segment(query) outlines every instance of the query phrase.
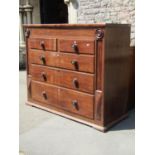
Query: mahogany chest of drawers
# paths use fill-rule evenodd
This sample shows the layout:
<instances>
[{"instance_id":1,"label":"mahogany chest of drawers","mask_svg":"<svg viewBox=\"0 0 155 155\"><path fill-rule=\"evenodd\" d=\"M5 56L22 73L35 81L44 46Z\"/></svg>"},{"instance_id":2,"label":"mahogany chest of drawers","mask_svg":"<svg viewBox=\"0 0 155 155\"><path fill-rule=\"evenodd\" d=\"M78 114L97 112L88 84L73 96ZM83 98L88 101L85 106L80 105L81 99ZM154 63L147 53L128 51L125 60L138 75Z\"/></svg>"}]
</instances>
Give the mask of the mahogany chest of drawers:
<instances>
[{"instance_id":1,"label":"mahogany chest of drawers","mask_svg":"<svg viewBox=\"0 0 155 155\"><path fill-rule=\"evenodd\" d=\"M62 116L88 125L100 130L104 131L111 126L122 119L127 116L127 110L129 79L129 55L130 33L130 25L124 24L43 24L39 25L25 25L25 32L27 48L27 81L28 99L27 104L49 111Z\"/></svg>"}]
</instances>

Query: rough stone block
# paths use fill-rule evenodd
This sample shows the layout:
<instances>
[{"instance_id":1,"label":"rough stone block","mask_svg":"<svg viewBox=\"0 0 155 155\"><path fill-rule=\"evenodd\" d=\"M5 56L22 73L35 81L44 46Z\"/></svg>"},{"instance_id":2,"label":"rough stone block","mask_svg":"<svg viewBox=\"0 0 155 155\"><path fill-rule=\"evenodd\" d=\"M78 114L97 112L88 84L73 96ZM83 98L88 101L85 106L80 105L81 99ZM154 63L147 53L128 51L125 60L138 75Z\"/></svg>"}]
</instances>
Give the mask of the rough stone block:
<instances>
[{"instance_id":1,"label":"rough stone block","mask_svg":"<svg viewBox=\"0 0 155 155\"><path fill-rule=\"evenodd\" d=\"M78 11L78 23L98 23L102 22L111 23L117 23L132 24L131 31L132 44L134 44L134 37L135 31L134 27L135 23L135 0L95 0L79 0L79 4L80 4Z\"/></svg>"}]
</instances>

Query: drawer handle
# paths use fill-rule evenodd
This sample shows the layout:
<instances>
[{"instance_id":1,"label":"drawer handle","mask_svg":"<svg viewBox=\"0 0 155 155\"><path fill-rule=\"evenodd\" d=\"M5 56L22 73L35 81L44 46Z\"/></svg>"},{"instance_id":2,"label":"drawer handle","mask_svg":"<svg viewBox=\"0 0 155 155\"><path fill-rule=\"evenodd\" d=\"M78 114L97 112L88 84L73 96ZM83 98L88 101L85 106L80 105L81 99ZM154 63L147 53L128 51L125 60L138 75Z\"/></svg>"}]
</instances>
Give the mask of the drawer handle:
<instances>
[{"instance_id":1,"label":"drawer handle","mask_svg":"<svg viewBox=\"0 0 155 155\"><path fill-rule=\"evenodd\" d=\"M77 110L79 110L78 103L78 101L77 100L73 100L72 103L73 107Z\"/></svg>"},{"instance_id":2,"label":"drawer handle","mask_svg":"<svg viewBox=\"0 0 155 155\"><path fill-rule=\"evenodd\" d=\"M74 64L75 69L78 69L78 62L76 60L72 60L71 63L73 66Z\"/></svg>"},{"instance_id":3,"label":"drawer handle","mask_svg":"<svg viewBox=\"0 0 155 155\"><path fill-rule=\"evenodd\" d=\"M45 47L45 43L46 42L42 41L41 40L40 45L43 49Z\"/></svg>"},{"instance_id":4,"label":"drawer handle","mask_svg":"<svg viewBox=\"0 0 155 155\"><path fill-rule=\"evenodd\" d=\"M72 60L71 62L72 66L73 64L75 68L77 71L79 69L78 62L76 60Z\"/></svg>"},{"instance_id":5,"label":"drawer handle","mask_svg":"<svg viewBox=\"0 0 155 155\"><path fill-rule=\"evenodd\" d=\"M73 81L73 85L75 88L79 88L79 84L77 78L74 78Z\"/></svg>"},{"instance_id":6,"label":"drawer handle","mask_svg":"<svg viewBox=\"0 0 155 155\"><path fill-rule=\"evenodd\" d=\"M41 60L44 65L45 63L45 56L41 56L40 59Z\"/></svg>"},{"instance_id":7,"label":"drawer handle","mask_svg":"<svg viewBox=\"0 0 155 155\"><path fill-rule=\"evenodd\" d=\"M42 95L44 98L45 99L47 100L47 95L45 91L44 92L43 90Z\"/></svg>"},{"instance_id":8,"label":"drawer handle","mask_svg":"<svg viewBox=\"0 0 155 155\"><path fill-rule=\"evenodd\" d=\"M72 50L73 48L74 52L78 52L78 45L75 41L72 45Z\"/></svg>"},{"instance_id":9,"label":"drawer handle","mask_svg":"<svg viewBox=\"0 0 155 155\"><path fill-rule=\"evenodd\" d=\"M42 72L41 75L44 81L47 81L47 77L45 72Z\"/></svg>"},{"instance_id":10,"label":"drawer handle","mask_svg":"<svg viewBox=\"0 0 155 155\"><path fill-rule=\"evenodd\" d=\"M73 65L77 65L78 62L76 60L72 60L71 62Z\"/></svg>"}]
</instances>

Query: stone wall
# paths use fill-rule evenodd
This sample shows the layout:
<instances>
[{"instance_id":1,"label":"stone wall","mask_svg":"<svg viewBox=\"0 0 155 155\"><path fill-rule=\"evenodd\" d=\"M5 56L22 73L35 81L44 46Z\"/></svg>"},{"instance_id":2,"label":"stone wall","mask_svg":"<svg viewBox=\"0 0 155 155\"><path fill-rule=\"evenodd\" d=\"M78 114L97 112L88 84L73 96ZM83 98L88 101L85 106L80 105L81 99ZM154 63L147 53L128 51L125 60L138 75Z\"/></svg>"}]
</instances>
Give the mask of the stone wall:
<instances>
[{"instance_id":1,"label":"stone wall","mask_svg":"<svg viewBox=\"0 0 155 155\"><path fill-rule=\"evenodd\" d=\"M98 23L102 22L109 23L124 23L131 24L131 46L135 45L135 0L77 0L79 1L78 16L78 23Z\"/></svg>"}]
</instances>

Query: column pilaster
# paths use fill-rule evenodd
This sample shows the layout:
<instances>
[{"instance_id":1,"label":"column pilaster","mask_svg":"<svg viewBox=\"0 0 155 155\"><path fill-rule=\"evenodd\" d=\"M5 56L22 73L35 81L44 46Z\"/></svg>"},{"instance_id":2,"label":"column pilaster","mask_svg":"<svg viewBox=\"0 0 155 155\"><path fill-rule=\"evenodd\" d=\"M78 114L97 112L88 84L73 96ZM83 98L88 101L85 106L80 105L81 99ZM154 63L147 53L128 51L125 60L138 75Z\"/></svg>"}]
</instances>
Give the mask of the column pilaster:
<instances>
[{"instance_id":1,"label":"column pilaster","mask_svg":"<svg viewBox=\"0 0 155 155\"><path fill-rule=\"evenodd\" d=\"M25 47L24 35L23 24L22 26L23 22L23 18L24 8L21 6L19 6L19 43L21 48Z\"/></svg>"},{"instance_id":2,"label":"column pilaster","mask_svg":"<svg viewBox=\"0 0 155 155\"><path fill-rule=\"evenodd\" d=\"M64 0L64 2L68 7L68 15L69 23L77 23L77 12L78 4L77 0Z\"/></svg>"},{"instance_id":3,"label":"column pilaster","mask_svg":"<svg viewBox=\"0 0 155 155\"><path fill-rule=\"evenodd\" d=\"M26 0L26 4L24 6L24 10L26 13L27 20L27 24L32 24L32 14L33 8L30 4L29 0Z\"/></svg>"}]
</instances>

